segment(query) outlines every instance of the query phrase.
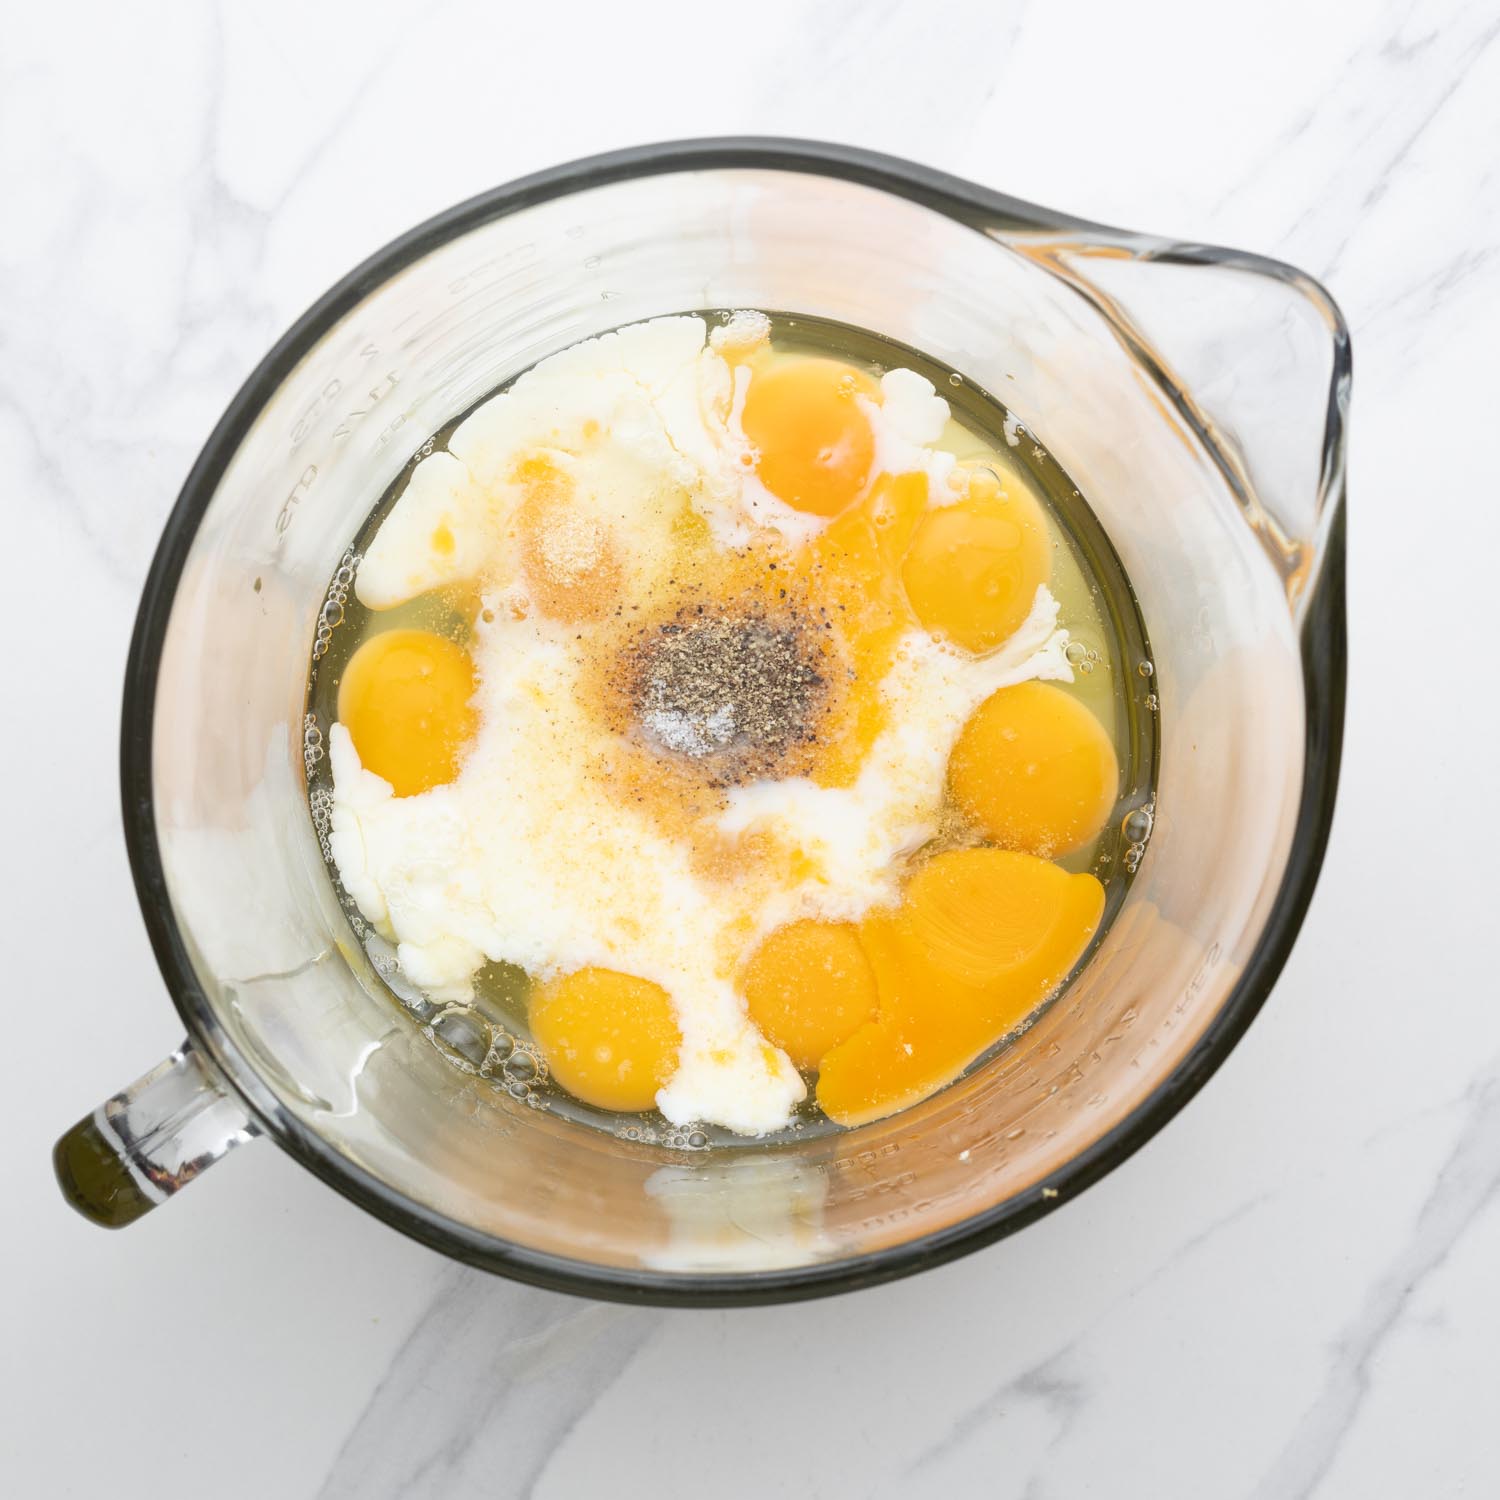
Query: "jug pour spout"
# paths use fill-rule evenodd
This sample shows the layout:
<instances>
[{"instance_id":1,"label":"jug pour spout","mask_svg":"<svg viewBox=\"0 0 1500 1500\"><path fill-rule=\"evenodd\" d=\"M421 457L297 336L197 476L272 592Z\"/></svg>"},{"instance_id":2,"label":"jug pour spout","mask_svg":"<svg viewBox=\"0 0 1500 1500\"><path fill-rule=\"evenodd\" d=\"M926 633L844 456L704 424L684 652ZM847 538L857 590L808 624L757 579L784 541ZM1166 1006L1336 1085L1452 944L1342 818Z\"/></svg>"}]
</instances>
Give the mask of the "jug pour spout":
<instances>
[{"instance_id":1,"label":"jug pour spout","mask_svg":"<svg viewBox=\"0 0 1500 1500\"><path fill-rule=\"evenodd\" d=\"M1343 507L1346 433L1352 365L1348 329L1335 300L1318 281L1289 265L1247 252L1103 231L1073 235L1007 236L1007 243L1064 282L1100 315L1166 407L1213 463L1284 581L1289 606L1299 621L1331 550Z\"/></svg>"}]
</instances>

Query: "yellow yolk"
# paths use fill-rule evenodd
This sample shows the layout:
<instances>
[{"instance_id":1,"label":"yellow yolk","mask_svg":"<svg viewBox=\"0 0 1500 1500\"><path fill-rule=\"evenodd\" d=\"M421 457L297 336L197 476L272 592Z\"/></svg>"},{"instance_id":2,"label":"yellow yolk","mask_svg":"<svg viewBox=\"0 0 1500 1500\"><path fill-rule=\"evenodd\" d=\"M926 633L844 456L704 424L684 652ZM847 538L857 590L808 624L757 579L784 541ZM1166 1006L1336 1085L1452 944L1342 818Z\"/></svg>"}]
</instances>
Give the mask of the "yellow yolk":
<instances>
[{"instance_id":1,"label":"yellow yolk","mask_svg":"<svg viewBox=\"0 0 1500 1500\"><path fill-rule=\"evenodd\" d=\"M764 941L749 962L741 979L750 1016L769 1041L784 1051L800 1070L814 1069L825 1054L874 1017L876 1002L875 980L853 925L802 920L777 930Z\"/></svg>"},{"instance_id":2,"label":"yellow yolk","mask_svg":"<svg viewBox=\"0 0 1500 1500\"><path fill-rule=\"evenodd\" d=\"M1097 929L1104 903L1103 887L1090 875L1070 874L1043 860L1017 852L983 848L952 851L936 856L912 879L897 913L863 922L859 938L875 974L879 993L879 1015L823 1057L816 1100L831 1120L855 1126L888 1115L924 1098L956 1077L983 1052L1015 1028L1067 977Z\"/></svg>"},{"instance_id":3,"label":"yellow yolk","mask_svg":"<svg viewBox=\"0 0 1500 1500\"><path fill-rule=\"evenodd\" d=\"M1080 847L1095 837L1108 819L1118 794L1119 772L1115 750L1101 723L1083 705L1053 684L1029 682L1000 690L982 703L962 731L950 760L950 783L955 802L993 841L1051 858Z\"/></svg>"},{"instance_id":4,"label":"yellow yolk","mask_svg":"<svg viewBox=\"0 0 1500 1500\"><path fill-rule=\"evenodd\" d=\"M608 969L589 967L535 990L528 1009L531 1032L557 1082L581 1101L609 1111L638 1112L653 1108L657 1092L666 1084L676 1067L681 1036L667 991L649 981Z\"/></svg>"},{"instance_id":5,"label":"yellow yolk","mask_svg":"<svg viewBox=\"0 0 1500 1500\"><path fill-rule=\"evenodd\" d=\"M870 377L850 366L829 359L799 358L759 371L750 381L742 414L742 430L759 454L757 470L761 483L784 503L800 511L828 518L847 508L865 489L874 460L875 444L871 426L856 398L878 399L878 387Z\"/></svg>"},{"instance_id":6,"label":"yellow yolk","mask_svg":"<svg viewBox=\"0 0 1500 1500\"><path fill-rule=\"evenodd\" d=\"M917 528L901 572L911 607L924 627L973 652L989 651L1013 634L1031 610L1037 589L1050 575L1050 543L1040 507L1031 496L1014 484L1008 494L990 486L973 485L965 499L930 512Z\"/></svg>"},{"instance_id":7,"label":"yellow yolk","mask_svg":"<svg viewBox=\"0 0 1500 1500\"><path fill-rule=\"evenodd\" d=\"M338 693L338 720L347 728L362 765L391 784L397 798L412 796L455 779L463 748L475 732L478 720L470 702L477 686L472 662L466 650L444 637L416 629L397 629L375 635L358 648L344 669Z\"/></svg>"}]
</instances>

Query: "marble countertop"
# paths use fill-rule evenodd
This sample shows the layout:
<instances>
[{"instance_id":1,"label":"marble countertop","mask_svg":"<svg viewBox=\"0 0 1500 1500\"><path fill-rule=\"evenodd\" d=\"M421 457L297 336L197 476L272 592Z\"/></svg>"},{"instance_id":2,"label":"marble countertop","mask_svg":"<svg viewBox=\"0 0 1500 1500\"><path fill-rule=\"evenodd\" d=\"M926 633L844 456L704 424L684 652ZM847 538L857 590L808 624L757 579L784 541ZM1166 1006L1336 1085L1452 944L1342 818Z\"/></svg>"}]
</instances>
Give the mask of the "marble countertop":
<instances>
[{"instance_id":1,"label":"marble countertop","mask_svg":"<svg viewBox=\"0 0 1500 1500\"><path fill-rule=\"evenodd\" d=\"M0 1056L9 1148L0 1375L0 1486L15 1497L441 1497L990 1495L999 1500L1292 1500L1500 1494L1500 1004L1488 963L1497 761L1492 562L1500 552L1492 461L1500 288L1500 6L1493 0L1256 5L769 0L718 25L703 5L498 7L476 3L93 4L15 12L0 53L0 440L5 528L8 1041ZM139 588L177 485L224 404L271 339L326 285L388 237L468 194L557 160L651 138L738 132L794 133L886 148L1086 217L1279 255L1325 279L1349 315L1356 357L1351 480L1351 677L1344 777L1331 851L1301 940L1265 1012L1211 1085L1143 1151L1075 1203L1001 1245L910 1281L815 1305L728 1312L667 1312L588 1304L465 1271L362 1215L265 1142L235 1154L180 1201L119 1236L88 1227L56 1195L48 1153L58 1131L164 1053L180 1036L137 913L119 826L116 762L119 681Z\"/></svg>"}]
</instances>

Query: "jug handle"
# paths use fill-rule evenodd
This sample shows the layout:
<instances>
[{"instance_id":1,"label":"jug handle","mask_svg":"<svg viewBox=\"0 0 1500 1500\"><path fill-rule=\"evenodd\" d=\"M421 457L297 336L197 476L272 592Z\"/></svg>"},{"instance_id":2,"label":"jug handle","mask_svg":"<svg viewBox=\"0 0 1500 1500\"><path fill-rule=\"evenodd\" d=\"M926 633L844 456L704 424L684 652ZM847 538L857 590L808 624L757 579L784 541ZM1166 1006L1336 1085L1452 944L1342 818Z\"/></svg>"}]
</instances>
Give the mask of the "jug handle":
<instances>
[{"instance_id":1,"label":"jug handle","mask_svg":"<svg viewBox=\"0 0 1500 1500\"><path fill-rule=\"evenodd\" d=\"M109 1228L124 1228L166 1200L238 1145L260 1133L258 1128L212 1067L187 1040L177 1051L75 1124L58 1140L53 1153L54 1170L65 1198L91 1222Z\"/></svg>"}]
</instances>

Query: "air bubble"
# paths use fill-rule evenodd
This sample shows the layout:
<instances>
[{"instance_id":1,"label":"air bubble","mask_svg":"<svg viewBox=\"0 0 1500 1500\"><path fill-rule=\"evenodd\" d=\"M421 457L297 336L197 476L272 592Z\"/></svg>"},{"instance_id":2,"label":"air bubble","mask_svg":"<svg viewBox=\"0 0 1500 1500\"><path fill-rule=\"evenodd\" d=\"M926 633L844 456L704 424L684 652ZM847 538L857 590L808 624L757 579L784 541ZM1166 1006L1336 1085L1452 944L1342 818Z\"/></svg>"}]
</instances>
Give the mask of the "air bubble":
<instances>
[{"instance_id":1,"label":"air bubble","mask_svg":"<svg viewBox=\"0 0 1500 1500\"><path fill-rule=\"evenodd\" d=\"M315 830L325 857L332 857L329 841L333 803L333 794L327 786L319 785L312 789L309 796L309 806ZM312 774L309 770L309 780Z\"/></svg>"},{"instance_id":2,"label":"air bubble","mask_svg":"<svg viewBox=\"0 0 1500 1500\"><path fill-rule=\"evenodd\" d=\"M694 1150L702 1150L707 1148L709 1144L708 1136L700 1130L694 1130L687 1135L687 1148Z\"/></svg>"},{"instance_id":3,"label":"air bubble","mask_svg":"<svg viewBox=\"0 0 1500 1500\"><path fill-rule=\"evenodd\" d=\"M322 760L324 753L322 733L313 714L307 714L304 719L303 746L304 769L307 779L311 781L315 773L318 763Z\"/></svg>"},{"instance_id":4,"label":"air bubble","mask_svg":"<svg viewBox=\"0 0 1500 1500\"><path fill-rule=\"evenodd\" d=\"M433 1034L445 1051L477 1069L487 1056L490 1046L490 1037L488 1025L474 1011L460 1007L455 1007L441 1013L432 1022Z\"/></svg>"},{"instance_id":5,"label":"air bubble","mask_svg":"<svg viewBox=\"0 0 1500 1500\"><path fill-rule=\"evenodd\" d=\"M1150 836L1153 825L1153 812L1148 806L1132 810L1122 819L1121 830L1123 837L1131 844L1143 844Z\"/></svg>"},{"instance_id":6,"label":"air bubble","mask_svg":"<svg viewBox=\"0 0 1500 1500\"><path fill-rule=\"evenodd\" d=\"M950 374L948 378L950 386L957 387L961 386L963 382L961 375L955 372Z\"/></svg>"},{"instance_id":7,"label":"air bubble","mask_svg":"<svg viewBox=\"0 0 1500 1500\"><path fill-rule=\"evenodd\" d=\"M1144 660L1139 663L1137 670L1139 674L1142 678L1150 678L1154 672L1154 664L1149 660Z\"/></svg>"},{"instance_id":8,"label":"air bubble","mask_svg":"<svg viewBox=\"0 0 1500 1500\"><path fill-rule=\"evenodd\" d=\"M540 1071L535 1058L527 1051L515 1050L505 1063L504 1070L508 1079L529 1083L536 1080Z\"/></svg>"},{"instance_id":9,"label":"air bubble","mask_svg":"<svg viewBox=\"0 0 1500 1500\"><path fill-rule=\"evenodd\" d=\"M482 1068L485 1073L499 1073L514 1051L516 1045L514 1039L504 1032L494 1034L489 1051Z\"/></svg>"},{"instance_id":10,"label":"air bubble","mask_svg":"<svg viewBox=\"0 0 1500 1500\"><path fill-rule=\"evenodd\" d=\"M1158 710L1160 706L1159 699L1157 695L1153 693L1148 695L1145 700L1145 707L1150 711L1154 712Z\"/></svg>"},{"instance_id":11,"label":"air bubble","mask_svg":"<svg viewBox=\"0 0 1500 1500\"><path fill-rule=\"evenodd\" d=\"M505 1085L506 1092L512 1097L518 1100L526 1100L530 1093L529 1085L519 1080L512 1080Z\"/></svg>"},{"instance_id":12,"label":"air bubble","mask_svg":"<svg viewBox=\"0 0 1500 1500\"><path fill-rule=\"evenodd\" d=\"M1088 658L1088 648L1080 640L1074 639L1068 642L1064 653L1069 663L1075 666L1081 666Z\"/></svg>"},{"instance_id":13,"label":"air bubble","mask_svg":"<svg viewBox=\"0 0 1500 1500\"><path fill-rule=\"evenodd\" d=\"M315 663L325 655L331 643L332 631L343 622L345 605L356 574L361 555L350 549L345 552L330 584L329 589L319 613L311 655Z\"/></svg>"}]
</instances>

